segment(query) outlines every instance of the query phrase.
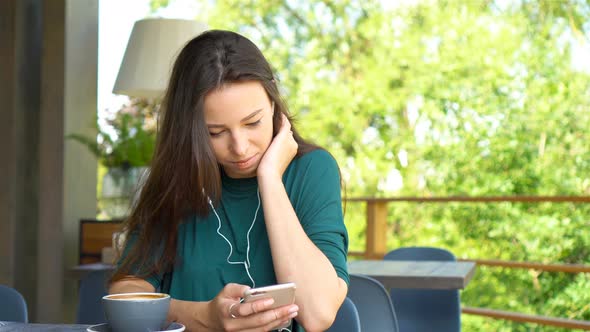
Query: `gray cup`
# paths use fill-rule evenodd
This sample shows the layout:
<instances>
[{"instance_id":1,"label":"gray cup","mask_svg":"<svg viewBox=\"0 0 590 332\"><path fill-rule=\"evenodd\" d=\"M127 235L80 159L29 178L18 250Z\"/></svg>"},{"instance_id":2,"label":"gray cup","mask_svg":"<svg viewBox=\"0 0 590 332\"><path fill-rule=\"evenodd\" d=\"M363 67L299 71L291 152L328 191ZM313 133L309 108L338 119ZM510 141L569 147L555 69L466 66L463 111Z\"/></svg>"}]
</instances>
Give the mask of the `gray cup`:
<instances>
[{"instance_id":1,"label":"gray cup","mask_svg":"<svg viewBox=\"0 0 590 332\"><path fill-rule=\"evenodd\" d=\"M171 300L169 294L157 293L123 293L106 295L102 299L103 306L107 321L112 331L117 332L136 332L159 331L164 330L166 326L166 320Z\"/></svg>"}]
</instances>

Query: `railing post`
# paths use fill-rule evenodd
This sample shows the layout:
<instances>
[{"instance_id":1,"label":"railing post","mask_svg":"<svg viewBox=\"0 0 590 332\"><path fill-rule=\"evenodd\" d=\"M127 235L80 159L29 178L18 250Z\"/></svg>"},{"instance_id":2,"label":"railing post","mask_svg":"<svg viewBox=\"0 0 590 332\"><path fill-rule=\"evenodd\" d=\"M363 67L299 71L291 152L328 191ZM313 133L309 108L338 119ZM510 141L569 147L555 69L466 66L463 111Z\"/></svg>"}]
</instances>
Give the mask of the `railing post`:
<instances>
[{"instance_id":1,"label":"railing post","mask_svg":"<svg viewBox=\"0 0 590 332\"><path fill-rule=\"evenodd\" d=\"M367 222L366 235L366 243L365 258L370 259L382 259L387 250L386 240L387 238L387 201L367 200L366 211Z\"/></svg>"}]
</instances>

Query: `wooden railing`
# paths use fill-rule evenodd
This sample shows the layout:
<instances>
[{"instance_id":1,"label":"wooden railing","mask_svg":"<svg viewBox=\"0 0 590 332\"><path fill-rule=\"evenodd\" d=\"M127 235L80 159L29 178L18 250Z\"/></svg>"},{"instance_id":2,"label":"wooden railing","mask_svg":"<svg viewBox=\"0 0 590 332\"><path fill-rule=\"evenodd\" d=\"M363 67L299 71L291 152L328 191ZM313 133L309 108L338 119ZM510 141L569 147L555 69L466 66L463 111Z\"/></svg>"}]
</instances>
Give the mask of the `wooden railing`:
<instances>
[{"instance_id":1,"label":"wooden railing","mask_svg":"<svg viewBox=\"0 0 590 332\"><path fill-rule=\"evenodd\" d=\"M346 198L345 202L366 202L366 242L364 251L349 252L349 256L356 257L363 257L367 259L382 259L388 249L386 244L388 231L387 219L388 203L393 202L440 203L461 202L484 203L511 202L536 203L548 202L555 203L590 203L590 196L494 196L484 197L453 196L449 197L400 197L384 198L364 197ZM564 328L590 330L590 321L586 321L529 314L485 308L463 307L461 313L492 318ZM479 266L501 267L508 268L521 268L541 271L575 273L590 273L590 266L578 264L546 264L534 262L521 262L487 259L475 259L463 258L462 260L475 262Z\"/></svg>"}]
</instances>

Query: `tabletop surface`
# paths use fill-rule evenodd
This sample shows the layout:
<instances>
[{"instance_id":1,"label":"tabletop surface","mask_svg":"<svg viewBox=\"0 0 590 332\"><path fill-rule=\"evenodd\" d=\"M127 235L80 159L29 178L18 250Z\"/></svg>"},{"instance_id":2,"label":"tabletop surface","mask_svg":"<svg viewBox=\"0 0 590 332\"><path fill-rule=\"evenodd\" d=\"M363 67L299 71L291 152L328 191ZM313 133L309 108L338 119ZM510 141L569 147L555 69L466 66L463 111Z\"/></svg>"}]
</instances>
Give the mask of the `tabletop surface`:
<instances>
[{"instance_id":1,"label":"tabletop surface","mask_svg":"<svg viewBox=\"0 0 590 332\"><path fill-rule=\"evenodd\" d=\"M103 270L113 270L115 266L111 264L99 263L93 263L87 264L79 265L72 267L68 270L66 275L68 278L80 280L87 274L92 271Z\"/></svg>"},{"instance_id":2,"label":"tabletop surface","mask_svg":"<svg viewBox=\"0 0 590 332\"><path fill-rule=\"evenodd\" d=\"M403 261L381 260L359 260L348 262L349 273L366 275L374 278L378 280L384 285L386 289L395 288L445 289L464 289L470 281L475 271L475 262L437 261Z\"/></svg>"},{"instance_id":3,"label":"tabletop surface","mask_svg":"<svg viewBox=\"0 0 590 332\"><path fill-rule=\"evenodd\" d=\"M367 275L379 280L387 289L392 288L413 288L436 289L463 289L468 285L472 278L475 271L476 264L474 262L456 261L403 261L381 260L357 260L348 262L349 273ZM108 264L97 263L77 266L70 269L69 274L72 278L79 279L89 272L95 270L111 270L115 266Z\"/></svg>"},{"instance_id":4,"label":"tabletop surface","mask_svg":"<svg viewBox=\"0 0 590 332\"><path fill-rule=\"evenodd\" d=\"M61 331L66 332L70 332L87 331L88 325L79 325L57 324L29 324L13 322L8 322L0 321L0 332L32 331L33 332L39 331L50 332L56 332Z\"/></svg>"}]
</instances>

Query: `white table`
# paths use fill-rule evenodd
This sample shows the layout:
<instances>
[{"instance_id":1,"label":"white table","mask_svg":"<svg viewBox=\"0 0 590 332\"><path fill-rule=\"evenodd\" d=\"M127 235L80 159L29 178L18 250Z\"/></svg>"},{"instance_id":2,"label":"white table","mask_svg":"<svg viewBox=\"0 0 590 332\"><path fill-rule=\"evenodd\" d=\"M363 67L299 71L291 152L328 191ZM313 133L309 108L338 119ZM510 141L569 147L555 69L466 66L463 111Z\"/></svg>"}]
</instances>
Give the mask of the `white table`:
<instances>
[{"instance_id":1,"label":"white table","mask_svg":"<svg viewBox=\"0 0 590 332\"><path fill-rule=\"evenodd\" d=\"M403 261L381 260L358 260L348 262L348 271L352 274L357 274L366 275L378 280L383 284L386 289L397 288L438 289L463 289L467 286L474 274L476 264L473 262L457 261Z\"/></svg>"}]
</instances>

